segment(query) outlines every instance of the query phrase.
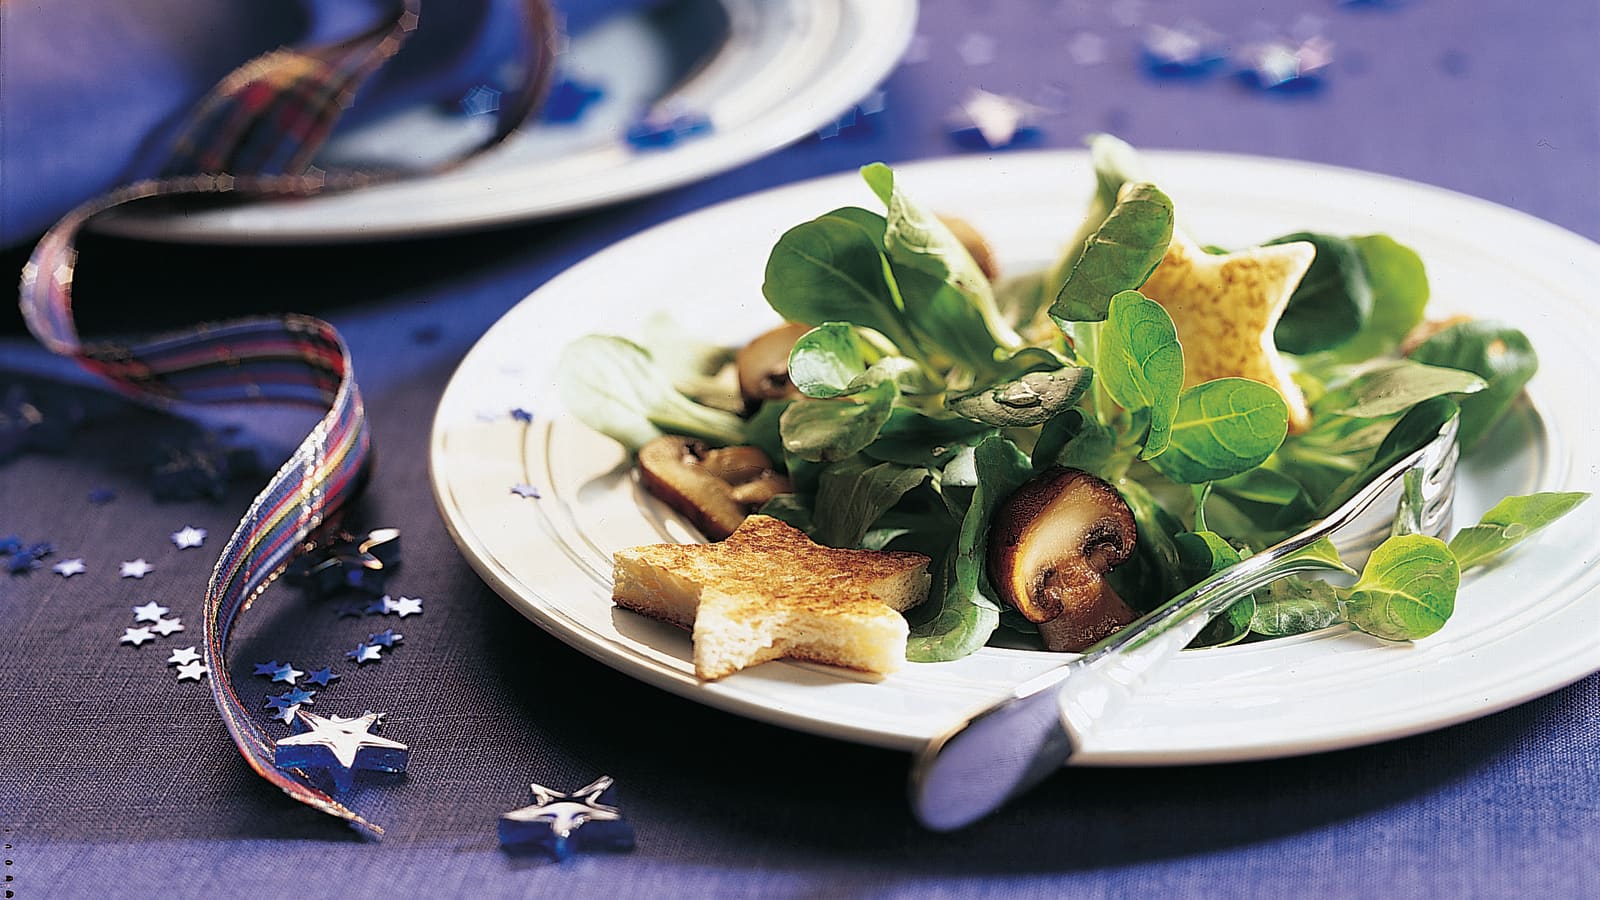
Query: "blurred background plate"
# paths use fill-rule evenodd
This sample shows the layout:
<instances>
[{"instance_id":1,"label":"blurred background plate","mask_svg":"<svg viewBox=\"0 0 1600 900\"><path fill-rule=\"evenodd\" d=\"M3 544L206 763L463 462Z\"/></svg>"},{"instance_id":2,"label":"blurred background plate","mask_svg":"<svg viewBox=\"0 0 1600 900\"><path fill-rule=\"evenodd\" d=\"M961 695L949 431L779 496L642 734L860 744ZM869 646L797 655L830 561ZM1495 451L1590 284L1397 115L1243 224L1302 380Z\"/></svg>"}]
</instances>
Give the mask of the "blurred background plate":
<instances>
[{"instance_id":1,"label":"blurred background plate","mask_svg":"<svg viewBox=\"0 0 1600 900\"><path fill-rule=\"evenodd\" d=\"M94 227L121 236L204 243L287 243L371 240L439 234L553 217L642 196L715 175L807 136L874 90L893 68L911 40L917 12L916 0L673 0L651 10L623 14L575 38L559 60L558 76L603 89L603 95L573 123L535 122L499 147L448 174L300 201L265 202L189 214L134 212L106 214ZM470 114L468 102L406 112L335 137L318 161L325 166L391 162L412 167L459 152L487 134L492 116ZM627 128L647 107L680 110L708 115L712 130L656 149L636 149L623 139Z\"/></svg>"}]
</instances>

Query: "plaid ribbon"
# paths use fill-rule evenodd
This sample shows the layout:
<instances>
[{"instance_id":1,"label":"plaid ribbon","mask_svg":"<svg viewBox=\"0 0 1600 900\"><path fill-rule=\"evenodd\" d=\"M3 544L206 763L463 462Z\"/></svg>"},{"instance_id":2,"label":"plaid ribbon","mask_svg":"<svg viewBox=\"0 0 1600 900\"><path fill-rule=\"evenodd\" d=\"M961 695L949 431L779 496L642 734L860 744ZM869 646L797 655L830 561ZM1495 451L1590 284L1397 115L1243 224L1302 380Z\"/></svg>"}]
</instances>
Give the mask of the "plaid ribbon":
<instances>
[{"instance_id":1,"label":"plaid ribbon","mask_svg":"<svg viewBox=\"0 0 1600 900\"><path fill-rule=\"evenodd\" d=\"M403 177L393 172L323 172L310 162L364 81L398 51L418 23L420 0L397 0L383 19L367 31L331 44L275 50L246 63L213 88L191 113L161 177L125 187L77 207L45 234L23 268L20 291L22 313L33 335L51 351L73 358L129 396L149 404L263 402L300 404L327 412L257 496L226 544L208 582L202 614L211 690L222 719L250 767L297 800L347 821L366 837L381 837L382 829L314 785L303 772L274 766L274 742L252 718L233 689L225 660L232 625L300 553L312 547L366 481L371 439L347 347L333 326L309 316L291 315L200 326L192 330L136 343L83 342L72 315L72 281L77 260L76 235L91 218L109 209L142 202L226 202L309 195ZM534 110L547 89L555 55L556 28L545 0L523 0L528 55L522 82L506 93L493 134L478 150L504 140Z\"/></svg>"}]
</instances>

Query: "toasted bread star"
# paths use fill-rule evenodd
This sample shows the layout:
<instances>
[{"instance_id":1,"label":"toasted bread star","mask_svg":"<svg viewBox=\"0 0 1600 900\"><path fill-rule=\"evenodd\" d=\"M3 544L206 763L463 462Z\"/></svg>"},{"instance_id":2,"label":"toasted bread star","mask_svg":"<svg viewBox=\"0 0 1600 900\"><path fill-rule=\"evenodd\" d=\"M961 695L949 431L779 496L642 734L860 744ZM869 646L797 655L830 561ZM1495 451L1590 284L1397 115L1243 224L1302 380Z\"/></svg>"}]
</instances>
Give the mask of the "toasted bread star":
<instances>
[{"instance_id":1,"label":"toasted bread star","mask_svg":"<svg viewBox=\"0 0 1600 900\"><path fill-rule=\"evenodd\" d=\"M1302 242L1256 247L1224 255L1208 254L1185 236L1175 232L1164 258L1139 291L1165 308L1171 317L1183 349L1186 387L1222 377L1244 377L1276 388L1288 405L1290 428L1297 432L1309 426L1310 414L1304 399L1274 341L1273 332L1293 293L1314 259L1315 249L1311 243Z\"/></svg>"},{"instance_id":2,"label":"toasted bread star","mask_svg":"<svg viewBox=\"0 0 1600 900\"><path fill-rule=\"evenodd\" d=\"M624 607L693 631L695 673L704 680L716 679L761 662L786 657L885 673L898 667L904 659L908 628L899 612L922 600L928 588L927 557L915 553L836 549L815 544L804 533L773 517L752 515L723 542L703 545L655 544L615 552L613 601Z\"/></svg>"}]
</instances>

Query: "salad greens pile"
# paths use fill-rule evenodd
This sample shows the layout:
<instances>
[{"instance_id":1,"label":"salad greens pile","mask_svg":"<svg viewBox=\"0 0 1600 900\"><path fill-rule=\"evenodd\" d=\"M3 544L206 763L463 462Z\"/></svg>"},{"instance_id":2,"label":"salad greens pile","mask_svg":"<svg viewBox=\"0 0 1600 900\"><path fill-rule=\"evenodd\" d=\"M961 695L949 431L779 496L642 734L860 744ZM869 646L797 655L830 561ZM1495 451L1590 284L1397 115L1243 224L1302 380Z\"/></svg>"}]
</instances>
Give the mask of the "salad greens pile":
<instances>
[{"instance_id":1,"label":"salad greens pile","mask_svg":"<svg viewBox=\"0 0 1600 900\"><path fill-rule=\"evenodd\" d=\"M1055 266L992 284L948 226L906 194L887 165L868 165L861 174L886 211L840 208L788 230L770 252L763 291L774 312L812 328L793 346L788 372L801 397L768 401L748 416L734 412L711 378L733 351L701 344L657 321L645 344L597 334L570 344L559 364L565 406L586 423L633 449L663 432L760 447L786 468L794 489L762 507L828 545L918 551L933 558L930 599L912 612L911 660L946 660L972 653L1002 627L1030 633L1036 627L1000 604L986 571L988 526L999 504L1035 474L1057 464L1082 469L1114 484L1134 514L1139 536L1134 556L1109 576L1118 593L1139 611L1152 609L1189 586L1320 519L1393 463L1429 442L1447 420L1459 416L1461 447L1469 453L1491 433L1537 369L1537 357L1522 332L1494 322L1459 320L1403 347L1424 319L1429 284L1418 254L1385 235L1290 234L1266 243L1309 241L1316 255L1272 332L1312 415L1309 427L1291 433L1284 395L1262 382L1229 376L1184 387L1184 345L1166 308L1138 292L1174 241L1174 203L1142 174L1135 151L1117 139L1098 135L1090 143L1098 188L1085 221ZM1510 497L1448 542L1401 530L1375 550L1353 585L1293 577L1278 581L1216 619L1196 643L1214 645L1291 635L1344 623L1387 640L1415 640L1437 631L1451 614L1461 571L1484 563L1587 499L1581 492Z\"/></svg>"}]
</instances>

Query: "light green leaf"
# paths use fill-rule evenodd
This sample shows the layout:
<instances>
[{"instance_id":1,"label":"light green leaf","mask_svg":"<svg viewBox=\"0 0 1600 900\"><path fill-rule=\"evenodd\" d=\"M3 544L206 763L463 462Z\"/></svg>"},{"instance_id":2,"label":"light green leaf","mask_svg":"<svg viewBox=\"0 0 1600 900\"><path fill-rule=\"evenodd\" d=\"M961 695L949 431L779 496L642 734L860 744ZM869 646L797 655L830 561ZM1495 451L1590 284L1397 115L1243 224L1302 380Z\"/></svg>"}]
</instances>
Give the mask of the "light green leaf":
<instances>
[{"instance_id":1,"label":"light green leaf","mask_svg":"<svg viewBox=\"0 0 1600 900\"><path fill-rule=\"evenodd\" d=\"M855 328L848 323L828 322L815 327L797 340L790 353L788 369L791 382L803 393L811 397L830 398L849 392L852 383L865 372L875 354L860 338Z\"/></svg>"},{"instance_id":2,"label":"light green leaf","mask_svg":"<svg viewBox=\"0 0 1600 900\"><path fill-rule=\"evenodd\" d=\"M1430 290L1424 264L1415 252L1384 234L1353 237L1349 239L1358 252L1372 295L1371 311L1362 330L1353 338L1336 348L1331 354L1344 362L1359 362L1392 352L1412 329L1422 321Z\"/></svg>"},{"instance_id":3,"label":"light green leaf","mask_svg":"<svg viewBox=\"0 0 1600 900\"><path fill-rule=\"evenodd\" d=\"M1049 310L1053 316L1069 321L1101 321L1106 319L1112 298L1120 292L1140 287L1163 259L1172 236L1174 219L1172 201L1154 185L1141 183L1126 188L1105 220L1088 239Z\"/></svg>"},{"instance_id":4,"label":"light green leaf","mask_svg":"<svg viewBox=\"0 0 1600 900\"><path fill-rule=\"evenodd\" d=\"M813 514L818 526L815 536L819 542L832 547L858 547L871 527L885 511L894 506L902 496L929 477L928 469L868 460L858 455L829 466L821 475Z\"/></svg>"},{"instance_id":5,"label":"light green leaf","mask_svg":"<svg viewBox=\"0 0 1600 900\"><path fill-rule=\"evenodd\" d=\"M1087 139L1095 180L1095 193L1084 219L1075 234L1064 244L1063 255L1051 269L1046 279L1046 289L1051 299L1056 295L1079 258L1090 236L1100 227L1115 205L1124 184L1146 180L1143 166L1134 147L1109 134L1092 134Z\"/></svg>"},{"instance_id":6,"label":"light green leaf","mask_svg":"<svg viewBox=\"0 0 1600 900\"><path fill-rule=\"evenodd\" d=\"M729 412L696 404L678 391L644 348L623 338L589 334L564 347L557 363L558 387L564 407L586 425L617 440L632 452L663 432L697 437L716 445L741 443L745 428L743 420Z\"/></svg>"},{"instance_id":7,"label":"light green leaf","mask_svg":"<svg viewBox=\"0 0 1600 900\"><path fill-rule=\"evenodd\" d=\"M898 391L892 382L884 381L846 397L831 399L806 398L791 403L781 414L780 427L785 451L811 461L834 461L843 459L860 451L873 441L888 418Z\"/></svg>"},{"instance_id":8,"label":"light green leaf","mask_svg":"<svg viewBox=\"0 0 1600 900\"><path fill-rule=\"evenodd\" d=\"M1360 373L1347 383L1330 390L1317 404L1315 413L1365 418L1377 418L1401 413L1430 398L1452 394L1468 394L1483 390L1485 382L1473 373L1456 369L1427 365L1409 360L1394 360L1378 364Z\"/></svg>"},{"instance_id":9,"label":"light green leaf","mask_svg":"<svg viewBox=\"0 0 1600 900\"><path fill-rule=\"evenodd\" d=\"M1476 525L1463 529L1452 538L1449 547L1456 557L1462 570L1485 564L1542 528L1557 520L1588 499L1587 492L1546 492L1505 498L1485 514Z\"/></svg>"},{"instance_id":10,"label":"light green leaf","mask_svg":"<svg viewBox=\"0 0 1600 900\"><path fill-rule=\"evenodd\" d=\"M1250 626L1252 632L1268 637L1282 637L1306 633L1328 627L1341 620L1341 599L1337 587L1325 581L1294 576L1287 576L1274 582L1256 595L1256 603Z\"/></svg>"},{"instance_id":11,"label":"light green leaf","mask_svg":"<svg viewBox=\"0 0 1600 900\"><path fill-rule=\"evenodd\" d=\"M1150 460L1150 464L1173 481L1188 484L1224 479L1256 467L1281 445L1287 432L1287 408L1279 392L1268 386L1248 379L1226 378L1207 382L1184 391L1171 430L1170 442L1163 454Z\"/></svg>"},{"instance_id":12,"label":"light green leaf","mask_svg":"<svg viewBox=\"0 0 1600 900\"><path fill-rule=\"evenodd\" d=\"M848 322L878 331L904 351L916 348L896 300L894 291L886 275L888 265L882 250L882 231L875 235L870 224L882 219L863 209L838 210L786 231L769 254L762 291L770 306L784 319L816 326L828 322Z\"/></svg>"},{"instance_id":13,"label":"light green leaf","mask_svg":"<svg viewBox=\"0 0 1600 900\"><path fill-rule=\"evenodd\" d=\"M1452 614L1459 581L1459 565L1449 549L1441 540L1423 535L1407 534L1389 538L1372 553L1360 578L1350 591L1344 606L1346 618L1358 628L1380 638L1397 641L1417 640L1437 632Z\"/></svg>"},{"instance_id":14,"label":"light green leaf","mask_svg":"<svg viewBox=\"0 0 1600 900\"><path fill-rule=\"evenodd\" d=\"M1177 413L1184 374L1183 355L1172 320L1163 307L1135 291L1125 291L1112 298L1106 323L1100 327L1096 370L1102 385L1116 402L1131 411L1146 409L1150 410L1150 427L1144 442L1143 459L1155 457L1166 449L1173 418Z\"/></svg>"}]
</instances>

